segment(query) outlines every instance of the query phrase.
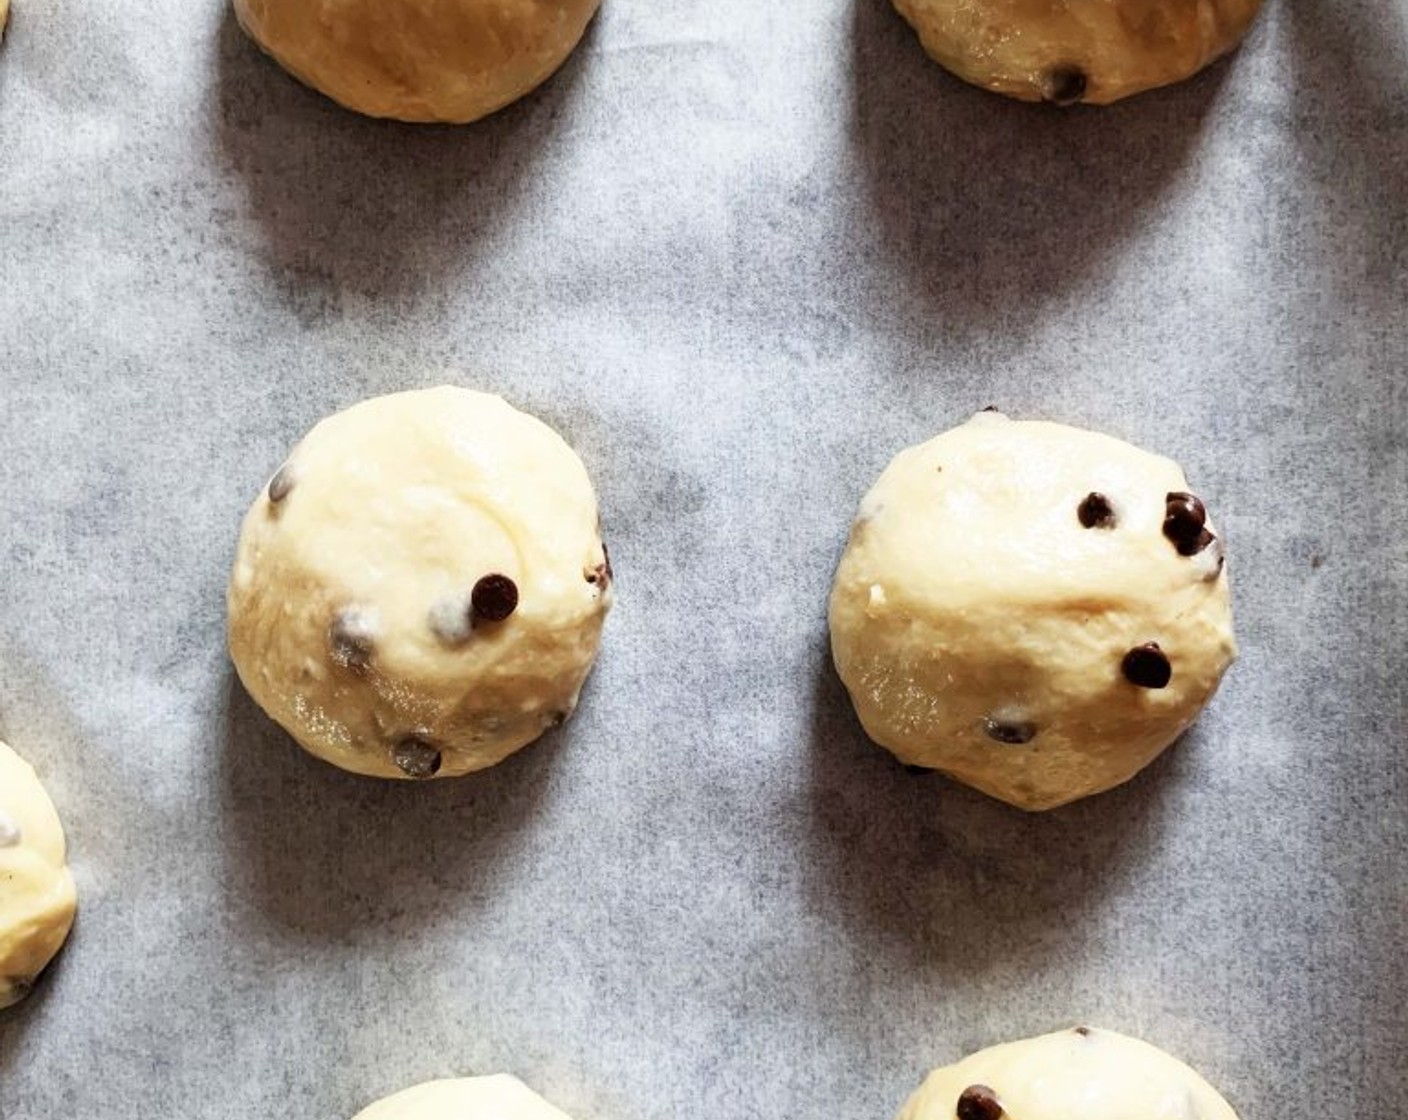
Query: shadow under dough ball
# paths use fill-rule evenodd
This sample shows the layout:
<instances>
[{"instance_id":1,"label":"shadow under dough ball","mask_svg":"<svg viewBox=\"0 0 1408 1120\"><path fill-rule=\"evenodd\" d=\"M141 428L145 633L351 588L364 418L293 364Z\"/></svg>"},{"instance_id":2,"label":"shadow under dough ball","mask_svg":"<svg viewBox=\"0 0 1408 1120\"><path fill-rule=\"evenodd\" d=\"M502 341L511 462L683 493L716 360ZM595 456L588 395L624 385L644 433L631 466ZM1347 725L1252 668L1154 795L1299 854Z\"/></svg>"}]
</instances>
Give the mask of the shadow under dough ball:
<instances>
[{"instance_id":1,"label":"shadow under dough ball","mask_svg":"<svg viewBox=\"0 0 1408 1120\"><path fill-rule=\"evenodd\" d=\"M571 1120L564 1114L509 1074L468 1078L439 1080L424 1083L396 1093L373 1104L356 1115L352 1120Z\"/></svg>"},{"instance_id":2,"label":"shadow under dough ball","mask_svg":"<svg viewBox=\"0 0 1408 1120\"><path fill-rule=\"evenodd\" d=\"M235 13L247 33L291 74L346 107L366 115L415 122L469 123L521 98L549 78L572 53L601 0L337 0L234 0Z\"/></svg>"},{"instance_id":3,"label":"shadow under dough ball","mask_svg":"<svg viewBox=\"0 0 1408 1120\"><path fill-rule=\"evenodd\" d=\"M904 1106L896 1120L1058 1120L1126 1120L1155 1117L1170 1120L1238 1120L1233 1110L1215 1089L1190 1067L1150 1044L1111 1031L1082 1027L984 1049L953 1065L934 1070Z\"/></svg>"},{"instance_id":4,"label":"shadow under dough ball","mask_svg":"<svg viewBox=\"0 0 1408 1120\"><path fill-rule=\"evenodd\" d=\"M254 502L243 523L228 592L229 648L239 676L254 700L309 752L350 771L382 777L420 779L459 775L495 764L569 716L596 655L613 588L592 485L580 459L553 429L490 394L443 386L370 399L322 421L300 442Z\"/></svg>"},{"instance_id":5,"label":"shadow under dough ball","mask_svg":"<svg viewBox=\"0 0 1408 1120\"><path fill-rule=\"evenodd\" d=\"M66 863L66 843L58 813L32 768L4 743L0 741L0 1009L12 1005L28 994L37 978L62 947L72 927L77 902L74 882Z\"/></svg>"},{"instance_id":6,"label":"shadow under dough ball","mask_svg":"<svg viewBox=\"0 0 1408 1120\"><path fill-rule=\"evenodd\" d=\"M897 455L862 502L831 590L830 623L834 660L866 732L906 764L936 769L1025 810L1047 809L1121 784L1148 764L1195 720L1235 656L1222 541L1177 464L1108 436L1052 423L1016 421L985 411L965 424Z\"/></svg>"},{"instance_id":7,"label":"shadow under dough ball","mask_svg":"<svg viewBox=\"0 0 1408 1120\"><path fill-rule=\"evenodd\" d=\"M1066 105L1078 103L1107 104L1133 94L1186 79L1238 45L1256 16L1262 0L894 0L895 6L917 32L928 55L962 79L986 89L1020 99Z\"/></svg>"}]
</instances>

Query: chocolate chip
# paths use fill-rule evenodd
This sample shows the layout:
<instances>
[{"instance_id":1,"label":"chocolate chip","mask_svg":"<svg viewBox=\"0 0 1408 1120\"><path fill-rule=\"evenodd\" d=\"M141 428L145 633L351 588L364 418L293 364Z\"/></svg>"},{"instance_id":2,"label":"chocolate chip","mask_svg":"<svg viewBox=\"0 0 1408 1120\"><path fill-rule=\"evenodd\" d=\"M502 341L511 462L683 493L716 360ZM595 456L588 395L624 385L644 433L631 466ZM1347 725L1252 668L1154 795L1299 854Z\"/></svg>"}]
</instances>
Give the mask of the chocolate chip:
<instances>
[{"instance_id":1,"label":"chocolate chip","mask_svg":"<svg viewBox=\"0 0 1408 1120\"><path fill-rule=\"evenodd\" d=\"M1088 1037L1092 1033L1090 1028L1084 1025L1073 1028L1073 1029L1076 1034L1082 1037Z\"/></svg>"},{"instance_id":2,"label":"chocolate chip","mask_svg":"<svg viewBox=\"0 0 1408 1120\"><path fill-rule=\"evenodd\" d=\"M365 611L354 607L340 610L330 624L327 632L330 654L334 662L345 668L362 669L368 665L374 652L374 627L372 621Z\"/></svg>"},{"instance_id":3,"label":"chocolate chip","mask_svg":"<svg viewBox=\"0 0 1408 1120\"><path fill-rule=\"evenodd\" d=\"M431 742L419 735L409 735L399 741L393 749L393 759L398 768L409 777L417 779L426 779L432 777L439 771L442 761L441 753Z\"/></svg>"},{"instance_id":4,"label":"chocolate chip","mask_svg":"<svg viewBox=\"0 0 1408 1120\"><path fill-rule=\"evenodd\" d=\"M1151 642L1129 650L1125 655L1121 664L1122 673L1128 681L1140 687L1151 689L1161 689L1167 686L1171 679L1172 671L1170 662L1157 643Z\"/></svg>"},{"instance_id":5,"label":"chocolate chip","mask_svg":"<svg viewBox=\"0 0 1408 1120\"><path fill-rule=\"evenodd\" d=\"M271 479L268 485L267 494L270 503L277 504L283 501L294 487L295 479L291 464L285 463L278 470Z\"/></svg>"},{"instance_id":6,"label":"chocolate chip","mask_svg":"<svg viewBox=\"0 0 1408 1120\"><path fill-rule=\"evenodd\" d=\"M1193 494L1184 492L1171 492L1166 495L1166 513L1163 525L1163 533L1175 546L1180 555L1191 556L1203 550L1217 538L1205 528L1206 511L1202 501Z\"/></svg>"},{"instance_id":7,"label":"chocolate chip","mask_svg":"<svg viewBox=\"0 0 1408 1120\"><path fill-rule=\"evenodd\" d=\"M1060 66L1048 71L1043 82L1043 96L1048 102L1063 106L1074 104L1082 100L1087 88L1087 77L1083 70L1074 66Z\"/></svg>"},{"instance_id":8,"label":"chocolate chip","mask_svg":"<svg viewBox=\"0 0 1408 1120\"><path fill-rule=\"evenodd\" d=\"M485 621L498 622L507 619L517 607L519 598L518 588L512 579L501 574L489 574L476 581L471 593L471 603L474 616Z\"/></svg>"},{"instance_id":9,"label":"chocolate chip","mask_svg":"<svg viewBox=\"0 0 1408 1120\"><path fill-rule=\"evenodd\" d=\"M992 717L986 717L983 722L985 734L991 739L1005 744L1018 745L1030 742L1038 732L1035 724L1025 721L1017 721L999 720Z\"/></svg>"},{"instance_id":10,"label":"chocolate chip","mask_svg":"<svg viewBox=\"0 0 1408 1120\"><path fill-rule=\"evenodd\" d=\"M613 575L608 552L604 541L602 546L603 554L603 562L585 570L584 577L588 583L604 587L611 582Z\"/></svg>"},{"instance_id":11,"label":"chocolate chip","mask_svg":"<svg viewBox=\"0 0 1408 1120\"><path fill-rule=\"evenodd\" d=\"M972 1085L963 1090L958 1099L956 1110L958 1120L1001 1120L1005 1113L994 1091L989 1087L982 1085Z\"/></svg>"},{"instance_id":12,"label":"chocolate chip","mask_svg":"<svg viewBox=\"0 0 1408 1120\"><path fill-rule=\"evenodd\" d=\"M1077 513L1081 525L1086 528L1114 528L1116 518L1112 504L1106 496L1097 492L1090 492L1078 506Z\"/></svg>"}]
</instances>

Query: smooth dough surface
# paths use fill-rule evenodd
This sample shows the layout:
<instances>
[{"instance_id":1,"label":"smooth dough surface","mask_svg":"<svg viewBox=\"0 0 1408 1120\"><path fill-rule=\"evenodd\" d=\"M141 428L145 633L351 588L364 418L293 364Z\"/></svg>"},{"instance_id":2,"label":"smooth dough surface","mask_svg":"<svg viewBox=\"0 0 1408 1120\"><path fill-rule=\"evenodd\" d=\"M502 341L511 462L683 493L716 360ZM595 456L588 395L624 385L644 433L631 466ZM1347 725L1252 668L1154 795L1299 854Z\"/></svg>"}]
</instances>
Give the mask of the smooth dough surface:
<instances>
[{"instance_id":1,"label":"smooth dough surface","mask_svg":"<svg viewBox=\"0 0 1408 1120\"><path fill-rule=\"evenodd\" d=\"M1256 16L1262 0L894 0L896 7L913 26L930 56L967 82L1020 99L1105 104L1139 92L1186 79L1238 45Z\"/></svg>"},{"instance_id":2,"label":"smooth dough surface","mask_svg":"<svg viewBox=\"0 0 1408 1120\"><path fill-rule=\"evenodd\" d=\"M386 777L448 777L491 766L569 716L594 659L613 591L591 483L579 458L551 428L494 396L451 386L374 398L324 420L306 436L254 503L244 521L228 592L229 642L233 661L250 695L308 751L347 770ZM486 605L508 609L482 613L479 587L508 582L517 593L514 603L499 588Z\"/></svg>"},{"instance_id":3,"label":"smooth dough surface","mask_svg":"<svg viewBox=\"0 0 1408 1120\"><path fill-rule=\"evenodd\" d=\"M530 92L558 70L579 41L601 0L234 0L235 13L249 35L295 77L349 108L368 115L417 122L466 123L488 115Z\"/></svg>"},{"instance_id":4,"label":"smooth dough surface","mask_svg":"<svg viewBox=\"0 0 1408 1120\"><path fill-rule=\"evenodd\" d=\"M66 862L65 838L57 811L32 768L7 745L0 741L0 1009L25 997L39 974L60 950L72 926L76 908L76 890Z\"/></svg>"},{"instance_id":5,"label":"smooth dough surface","mask_svg":"<svg viewBox=\"0 0 1408 1120\"><path fill-rule=\"evenodd\" d=\"M903 1107L897 1120L951 1120L960 1115L988 1120L1238 1120L1229 1104L1193 1069L1150 1044L1110 1031L1083 1027L987 1048L953 1065L933 1071ZM967 1090L990 1090L970 1092L960 1114L959 1100Z\"/></svg>"},{"instance_id":6,"label":"smooth dough surface","mask_svg":"<svg viewBox=\"0 0 1408 1120\"><path fill-rule=\"evenodd\" d=\"M370 1106L358 1114L352 1120L571 1120L567 1116L513 1077L506 1075L432 1081L401 1091Z\"/></svg>"},{"instance_id":7,"label":"smooth dough surface","mask_svg":"<svg viewBox=\"0 0 1408 1120\"><path fill-rule=\"evenodd\" d=\"M1121 784L1143 768L1196 718L1235 655L1222 544L1210 519L1205 521L1209 541L1193 555L1183 555L1163 530L1171 495L1189 488L1177 464L1108 436L1051 423L1014 421L986 411L966 424L898 454L863 501L836 575L829 609L835 663L866 732L908 764L934 768L1024 809L1046 809ZM1172 671L1163 688L1133 683L1124 662L1135 650ZM1112 524L1086 528L1079 511L1090 494L1102 494L1113 508Z\"/></svg>"}]
</instances>

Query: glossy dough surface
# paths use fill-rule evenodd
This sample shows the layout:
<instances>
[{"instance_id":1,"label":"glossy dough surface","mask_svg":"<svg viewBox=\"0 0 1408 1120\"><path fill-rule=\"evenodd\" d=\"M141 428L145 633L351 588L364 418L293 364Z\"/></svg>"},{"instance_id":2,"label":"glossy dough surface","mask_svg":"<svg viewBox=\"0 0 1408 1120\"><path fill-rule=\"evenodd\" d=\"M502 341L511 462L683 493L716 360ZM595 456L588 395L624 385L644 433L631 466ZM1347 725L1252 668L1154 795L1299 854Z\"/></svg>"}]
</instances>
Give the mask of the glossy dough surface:
<instances>
[{"instance_id":1,"label":"glossy dough surface","mask_svg":"<svg viewBox=\"0 0 1408 1120\"><path fill-rule=\"evenodd\" d=\"M245 517L228 592L229 647L241 679L254 699L307 750L347 770L387 777L454 776L494 764L570 715L594 658L613 593L591 483L579 458L551 428L489 394L446 387L374 398L324 420L299 444ZM517 600L491 595L489 618L479 609L486 581L512 584Z\"/></svg>"},{"instance_id":2,"label":"glossy dough surface","mask_svg":"<svg viewBox=\"0 0 1408 1120\"><path fill-rule=\"evenodd\" d=\"M551 1105L516 1079L506 1074L481 1077L432 1081L401 1091L370 1106L358 1114L352 1120L571 1120L565 1114Z\"/></svg>"},{"instance_id":3,"label":"glossy dough surface","mask_svg":"<svg viewBox=\"0 0 1408 1120\"><path fill-rule=\"evenodd\" d=\"M1260 6L1260 0L894 0L896 7L913 26L930 56L967 82L1020 99L1105 104L1145 90L1185 79L1235 47L1246 33Z\"/></svg>"},{"instance_id":4,"label":"glossy dough surface","mask_svg":"<svg viewBox=\"0 0 1408 1120\"><path fill-rule=\"evenodd\" d=\"M579 41L601 0L234 0L235 13L249 35L294 76L349 108L368 115L417 122L469 123L526 95L556 71Z\"/></svg>"},{"instance_id":5,"label":"glossy dough surface","mask_svg":"<svg viewBox=\"0 0 1408 1120\"><path fill-rule=\"evenodd\" d=\"M987 1048L953 1065L933 1071L904 1106L896 1120L954 1120L955 1116L981 1117L989 1120L1238 1120L1228 1103L1196 1071L1150 1044L1110 1031L1080 1028ZM968 1094L961 1113L958 1101Z\"/></svg>"},{"instance_id":6,"label":"glossy dough surface","mask_svg":"<svg viewBox=\"0 0 1408 1120\"><path fill-rule=\"evenodd\" d=\"M26 996L35 979L61 948L71 929L76 909L75 885L66 864L65 838L57 812L32 768L4 743L0 741L0 1009Z\"/></svg>"},{"instance_id":7,"label":"glossy dough surface","mask_svg":"<svg viewBox=\"0 0 1408 1120\"><path fill-rule=\"evenodd\" d=\"M1164 531L1169 494L1188 490L1177 464L1110 437L1052 423L1011 421L997 413L980 413L974 420L896 456L862 503L835 578L830 605L831 642L836 665L867 733L908 764L934 768L1024 809L1045 809L1116 786L1142 769L1195 719L1235 655L1221 540L1211 539L1194 555L1183 555ZM1172 676L1162 688L1134 683L1125 672L1125 657L1152 643ZM1112 524L1086 528L1079 519L1082 503L1095 492L1112 504Z\"/></svg>"}]
</instances>

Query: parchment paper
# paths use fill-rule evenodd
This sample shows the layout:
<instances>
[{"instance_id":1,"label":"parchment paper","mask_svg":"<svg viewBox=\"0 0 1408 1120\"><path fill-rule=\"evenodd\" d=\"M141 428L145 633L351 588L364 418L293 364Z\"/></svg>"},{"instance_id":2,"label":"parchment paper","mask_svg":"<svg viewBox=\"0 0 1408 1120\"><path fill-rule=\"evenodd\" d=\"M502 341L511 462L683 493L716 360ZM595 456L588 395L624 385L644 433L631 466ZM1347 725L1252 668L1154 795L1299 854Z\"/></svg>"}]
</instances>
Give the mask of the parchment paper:
<instances>
[{"instance_id":1,"label":"parchment paper","mask_svg":"<svg viewBox=\"0 0 1408 1120\"><path fill-rule=\"evenodd\" d=\"M1088 1021L1142 1036L1193 1063L1250 1119L1390 1118L1408 1111L1403 928L1408 916L1408 540L1408 187L1408 9L1392 0L1272 0L1242 52L1189 84L1108 109L1060 113L965 88L931 64L882 0L609 0L580 52L540 94L474 128L411 128L358 119L301 88L254 50L218 0L16 0L0 83L0 734L35 762L64 814L83 905L70 947L26 1005L0 1016L0 1115L6 1120L343 1120L377 1096L431 1077L511 1070L580 1120L890 1118L927 1068L994 1042ZM989 405L1111 432L1181 460L1227 532L1242 658L1195 732L1127 788L1045 816L1025 816L937 778L910 776L862 735L828 661L824 600L855 504L891 455ZM568 727L483 776L417 787L356 779L306 757L244 697L223 653L223 590L241 513L290 445L319 417L369 395L448 380L496 390L560 428L594 474L620 584L600 663Z\"/></svg>"}]
</instances>

